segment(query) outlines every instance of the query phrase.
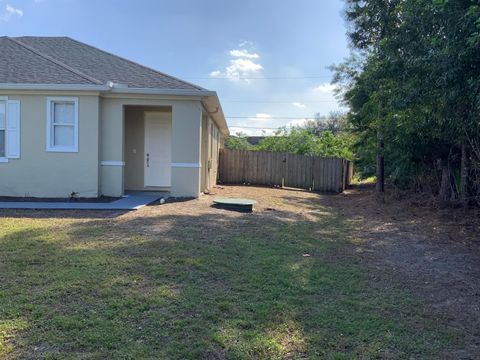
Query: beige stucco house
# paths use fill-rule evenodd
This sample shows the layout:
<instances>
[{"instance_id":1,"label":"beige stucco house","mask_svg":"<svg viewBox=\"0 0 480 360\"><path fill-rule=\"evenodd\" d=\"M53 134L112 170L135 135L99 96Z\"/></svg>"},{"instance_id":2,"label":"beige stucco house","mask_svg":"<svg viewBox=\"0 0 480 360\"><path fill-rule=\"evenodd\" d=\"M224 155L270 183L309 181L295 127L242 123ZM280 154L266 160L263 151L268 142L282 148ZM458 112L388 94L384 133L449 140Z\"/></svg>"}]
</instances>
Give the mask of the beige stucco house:
<instances>
[{"instance_id":1,"label":"beige stucco house","mask_svg":"<svg viewBox=\"0 0 480 360\"><path fill-rule=\"evenodd\" d=\"M79 197L122 196L129 190L142 191L169 190L174 197L197 197L215 184L219 149L229 131L216 93L68 38L52 37L0 37L0 196L37 197L67 197L74 191Z\"/></svg>"}]
</instances>

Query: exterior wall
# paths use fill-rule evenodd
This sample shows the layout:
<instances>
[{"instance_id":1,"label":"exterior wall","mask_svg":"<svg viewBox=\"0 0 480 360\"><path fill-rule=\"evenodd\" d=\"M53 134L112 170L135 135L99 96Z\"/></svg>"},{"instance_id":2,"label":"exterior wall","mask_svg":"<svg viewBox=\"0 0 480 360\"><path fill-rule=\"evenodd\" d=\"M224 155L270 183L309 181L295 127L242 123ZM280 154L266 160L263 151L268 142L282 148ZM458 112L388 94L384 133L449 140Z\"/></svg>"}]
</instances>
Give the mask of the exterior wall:
<instances>
[{"instance_id":1,"label":"exterior wall","mask_svg":"<svg viewBox=\"0 0 480 360\"><path fill-rule=\"evenodd\" d=\"M174 102L172 109L172 187L171 192L173 196L182 197L199 197L201 190L201 140L202 112L200 102Z\"/></svg>"},{"instance_id":2,"label":"exterior wall","mask_svg":"<svg viewBox=\"0 0 480 360\"><path fill-rule=\"evenodd\" d=\"M202 132L201 137L202 141L201 158L201 164L202 168L201 173L201 188L204 193L208 193L210 189L209 188L209 184L207 183L208 175L208 165L209 151L208 147L209 141L209 134L208 123L209 119L207 114L203 112L202 119Z\"/></svg>"},{"instance_id":3,"label":"exterior wall","mask_svg":"<svg viewBox=\"0 0 480 360\"><path fill-rule=\"evenodd\" d=\"M108 99L103 99L101 105L100 131L101 135L100 144L100 164L101 168L100 175L100 189L101 195L112 196L122 196L124 188L123 179L123 157L124 133L123 104L120 102L114 102Z\"/></svg>"},{"instance_id":4,"label":"exterior wall","mask_svg":"<svg viewBox=\"0 0 480 360\"><path fill-rule=\"evenodd\" d=\"M125 130L124 108L130 106L171 107L172 111L172 186L170 190L173 196L184 197L198 197L200 193L201 169L201 104L199 100L189 100L161 99L145 96L127 98L115 97L104 97L102 102L101 141L101 159L103 163L107 162L114 165L101 165L101 194L120 197L124 192L127 176L124 172L124 163L126 159L124 146L125 142L124 138ZM128 174L128 181L138 181L133 179Z\"/></svg>"},{"instance_id":5,"label":"exterior wall","mask_svg":"<svg viewBox=\"0 0 480 360\"><path fill-rule=\"evenodd\" d=\"M202 188L202 192L209 193L216 184L218 171L219 157L219 151L222 146L223 148L223 136L215 122L210 118L204 115L202 125L202 182L201 180Z\"/></svg>"},{"instance_id":6,"label":"exterior wall","mask_svg":"<svg viewBox=\"0 0 480 360\"><path fill-rule=\"evenodd\" d=\"M99 150L98 146L99 140L99 94L84 95L62 92L19 92L15 94L11 92L1 91L0 96L7 96L12 100L20 100L20 159L11 159L6 163L0 163L0 196L37 197L69 197L72 192L77 192L79 197L95 197L99 195L98 180L99 171L98 164ZM47 96L59 96L78 97L79 105L79 153L69 153L47 152L46 147L47 117Z\"/></svg>"},{"instance_id":7,"label":"exterior wall","mask_svg":"<svg viewBox=\"0 0 480 360\"><path fill-rule=\"evenodd\" d=\"M209 176L209 181L210 187L215 186L217 182L217 178L219 161L219 153L222 142L221 139L221 133L218 127L212 119L209 125L210 143Z\"/></svg>"},{"instance_id":8,"label":"exterior wall","mask_svg":"<svg viewBox=\"0 0 480 360\"><path fill-rule=\"evenodd\" d=\"M173 196L184 197L198 197L208 184L208 161L211 157L211 133L208 123L214 123L205 115L202 120L202 105L198 98L158 97L145 95L134 95L124 98L118 95L112 96L102 96L93 92L33 91L0 92L0 96L7 96L12 100L19 100L21 116L20 129L21 155L20 159L11 159L6 163L0 163L0 196L67 197L73 192L77 192L80 197L95 197L100 195L115 196L122 196L126 188L136 189L141 175L143 184L143 165L136 165L133 171L125 172L124 163L132 161L126 153L125 133L133 131L125 121L125 110L130 106L137 106L170 108L172 119L172 186L170 190ZM49 96L77 97L79 102L79 153L46 152L46 133L47 121L46 116L47 100ZM139 163L143 163L143 145L137 147L142 158ZM144 132L140 129L136 129L136 136Z\"/></svg>"}]
</instances>

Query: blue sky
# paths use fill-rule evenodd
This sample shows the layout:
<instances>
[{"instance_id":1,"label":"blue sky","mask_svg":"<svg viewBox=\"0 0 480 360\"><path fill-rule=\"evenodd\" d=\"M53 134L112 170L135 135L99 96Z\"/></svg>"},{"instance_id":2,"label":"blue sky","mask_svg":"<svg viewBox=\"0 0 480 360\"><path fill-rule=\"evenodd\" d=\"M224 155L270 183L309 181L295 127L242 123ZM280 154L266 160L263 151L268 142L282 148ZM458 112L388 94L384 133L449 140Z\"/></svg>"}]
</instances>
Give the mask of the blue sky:
<instances>
[{"instance_id":1,"label":"blue sky","mask_svg":"<svg viewBox=\"0 0 480 360\"><path fill-rule=\"evenodd\" d=\"M10 36L30 35L45 36L68 36L218 92L226 116L247 117L239 119L227 118L233 134L240 130L250 134L260 134L261 130L252 128L273 128L289 124L296 124L318 112L325 114L340 108L333 95L330 83L332 74L326 67L341 62L348 53L344 21L342 16L343 0L333 0L138 0L134 1L120 0L0 0L0 34Z\"/></svg>"}]
</instances>

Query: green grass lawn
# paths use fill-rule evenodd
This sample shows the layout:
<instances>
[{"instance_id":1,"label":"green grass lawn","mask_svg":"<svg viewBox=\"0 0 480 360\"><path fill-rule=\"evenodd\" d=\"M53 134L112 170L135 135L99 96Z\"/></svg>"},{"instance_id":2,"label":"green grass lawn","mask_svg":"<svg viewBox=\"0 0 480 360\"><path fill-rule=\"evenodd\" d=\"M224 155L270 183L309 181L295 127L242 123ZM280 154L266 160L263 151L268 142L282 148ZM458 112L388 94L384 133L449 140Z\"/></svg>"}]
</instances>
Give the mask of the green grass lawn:
<instances>
[{"instance_id":1,"label":"green grass lawn","mask_svg":"<svg viewBox=\"0 0 480 360\"><path fill-rule=\"evenodd\" d=\"M225 216L214 213L179 215L163 214L106 219L0 218L0 358L94 359L116 358L121 359L273 359L296 358L340 359L407 358L434 358L454 340L457 334L440 326L424 307L401 289L371 281L372 271L350 254L346 221L339 215L319 216L316 221L288 219L287 213L274 216L261 214ZM185 203L170 206L189 206Z\"/></svg>"}]
</instances>

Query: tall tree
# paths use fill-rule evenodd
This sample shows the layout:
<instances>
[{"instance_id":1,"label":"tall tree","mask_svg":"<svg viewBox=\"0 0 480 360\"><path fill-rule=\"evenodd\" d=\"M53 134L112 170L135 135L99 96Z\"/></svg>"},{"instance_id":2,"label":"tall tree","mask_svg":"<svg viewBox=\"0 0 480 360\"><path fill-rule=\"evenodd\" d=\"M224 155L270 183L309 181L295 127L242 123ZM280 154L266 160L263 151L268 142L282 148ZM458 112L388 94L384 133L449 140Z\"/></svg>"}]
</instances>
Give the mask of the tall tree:
<instances>
[{"instance_id":1,"label":"tall tree","mask_svg":"<svg viewBox=\"0 0 480 360\"><path fill-rule=\"evenodd\" d=\"M395 31L398 25L397 8L400 0L373 0L369 1L357 0L347 0L346 17L349 22L352 26L348 35L353 46L362 52L366 52L369 54L371 61L375 61L379 65L376 69L376 78L378 86L375 92L374 97L377 116L375 127L376 127L376 167L377 183L376 188L378 193L383 194L384 190L385 175L384 162L384 110L385 87L381 83L388 83L390 78L388 56L391 49L390 38L393 31Z\"/></svg>"},{"instance_id":2,"label":"tall tree","mask_svg":"<svg viewBox=\"0 0 480 360\"><path fill-rule=\"evenodd\" d=\"M474 145L479 137L479 130L480 20L480 8L477 0L368 0L346 0L346 18L350 25L348 34L351 41L353 57L336 68L336 81L343 86L341 94L350 109L348 118L352 126L368 144L377 143L377 170L381 178L382 156L386 157L385 170L391 180L419 190L438 190L444 198L459 195L466 200L472 184L472 169L477 169ZM435 185L437 170L440 175L437 188ZM378 189L382 189L382 182L379 178ZM475 184L478 193L478 180Z\"/></svg>"}]
</instances>

